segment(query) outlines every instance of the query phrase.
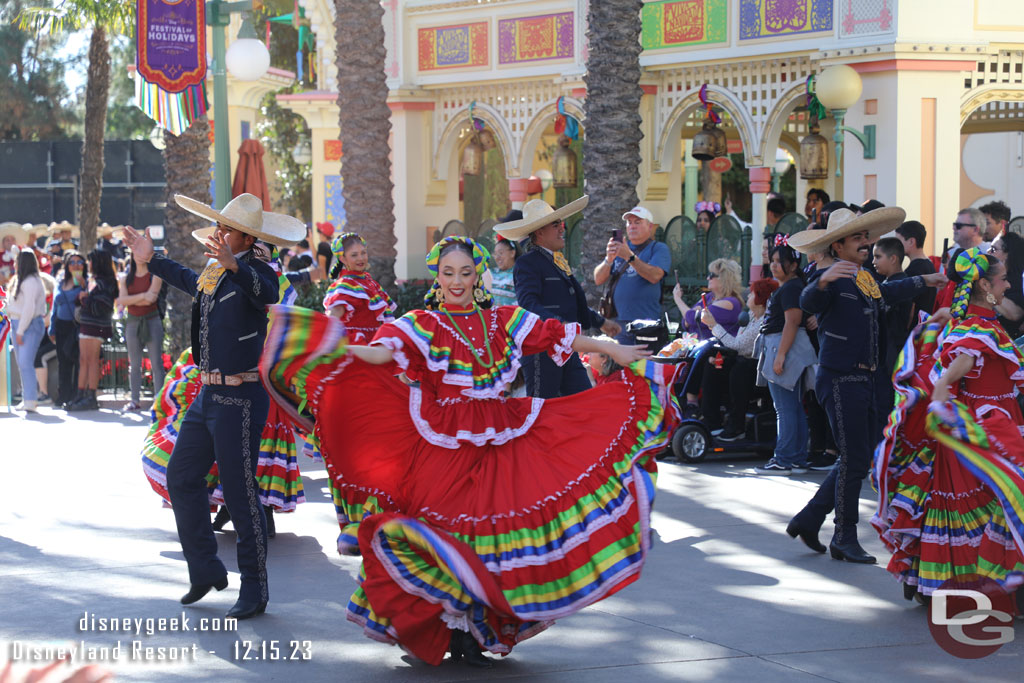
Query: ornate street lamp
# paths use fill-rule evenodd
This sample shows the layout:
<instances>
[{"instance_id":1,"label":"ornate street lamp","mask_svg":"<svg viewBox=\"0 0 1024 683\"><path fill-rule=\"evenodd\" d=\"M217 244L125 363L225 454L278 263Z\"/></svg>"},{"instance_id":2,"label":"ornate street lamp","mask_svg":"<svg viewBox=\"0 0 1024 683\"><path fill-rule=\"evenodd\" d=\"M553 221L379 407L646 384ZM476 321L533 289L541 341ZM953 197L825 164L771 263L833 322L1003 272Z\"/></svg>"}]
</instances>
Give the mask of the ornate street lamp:
<instances>
[{"instance_id":1,"label":"ornate street lamp","mask_svg":"<svg viewBox=\"0 0 1024 683\"><path fill-rule=\"evenodd\" d=\"M462 175L479 175L483 169L484 148L475 133L463 151L461 163L461 171Z\"/></svg>"},{"instance_id":2,"label":"ornate street lamp","mask_svg":"<svg viewBox=\"0 0 1024 683\"><path fill-rule=\"evenodd\" d=\"M269 53L263 43L257 39L248 14L252 8L251 0L227 3L222 0L210 0L207 4L207 24L212 27L214 102L215 115L214 126L215 192L215 206L222 207L231 199L230 156L230 134L228 122L227 71L231 71L233 77L243 80L255 80L261 78L269 67ZM226 50L225 27L230 23L230 13L246 12L237 40L232 45L230 50Z\"/></svg>"},{"instance_id":3,"label":"ornate street lamp","mask_svg":"<svg viewBox=\"0 0 1024 683\"><path fill-rule=\"evenodd\" d=\"M841 159L843 139L843 132L850 132L860 141L864 148L864 159L875 159L875 125L866 125L863 132L843 125L843 120L848 109L860 98L863 86L859 74L849 65L833 65L818 74L815 80L815 95L824 107L831 110L836 123L833 139L836 147L836 157L837 163L836 176L841 177Z\"/></svg>"},{"instance_id":4,"label":"ornate street lamp","mask_svg":"<svg viewBox=\"0 0 1024 683\"><path fill-rule=\"evenodd\" d=\"M294 162L301 166L311 163L312 159L312 150L311 143L308 137L302 136L293 149L291 153Z\"/></svg>"}]
</instances>

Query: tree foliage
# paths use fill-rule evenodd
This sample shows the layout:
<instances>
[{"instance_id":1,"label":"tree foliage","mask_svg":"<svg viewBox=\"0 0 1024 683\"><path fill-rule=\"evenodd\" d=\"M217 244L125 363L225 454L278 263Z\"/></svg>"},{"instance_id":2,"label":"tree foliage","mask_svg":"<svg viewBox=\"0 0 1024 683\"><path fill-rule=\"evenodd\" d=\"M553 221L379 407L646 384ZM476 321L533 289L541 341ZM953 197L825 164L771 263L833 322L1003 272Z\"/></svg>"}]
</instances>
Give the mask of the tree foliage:
<instances>
[{"instance_id":1,"label":"tree foliage","mask_svg":"<svg viewBox=\"0 0 1024 683\"><path fill-rule=\"evenodd\" d=\"M0 94L0 140L53 140L67 137L67 130L75 124L75 116L67 101L70 95L64 82L65 66L57 56L57 50L64 42L64 36L40 36L20 29L16 22L25 6L23 0L6 0L0 7Z\"/></svg>"}]
</instances>

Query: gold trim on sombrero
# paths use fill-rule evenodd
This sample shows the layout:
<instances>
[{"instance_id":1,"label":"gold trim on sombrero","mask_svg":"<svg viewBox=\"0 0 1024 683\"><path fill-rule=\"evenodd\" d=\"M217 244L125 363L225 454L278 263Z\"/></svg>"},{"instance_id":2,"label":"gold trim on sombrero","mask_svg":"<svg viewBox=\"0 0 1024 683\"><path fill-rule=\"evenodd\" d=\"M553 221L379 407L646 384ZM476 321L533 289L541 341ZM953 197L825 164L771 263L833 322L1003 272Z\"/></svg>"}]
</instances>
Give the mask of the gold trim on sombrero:
<instances>
[{"instance_id":1,"label":"gold trim on sombrero","mask_svg":"<svg viewBox=\"0 0 1024 683\"><path fill-rule=\"evenodd\" d=\"M175 202L187 211L216 223L220 223L277 246L290 246L300 241L305 237L306 231L305 224L296 218L262 210L262 200L250 193L243 193L229 201L222 210L218 211L201 202L183 195L175 195ZM193 237L204 244L217 229L213 226L192 231Z\"/></svg>"},{"instance_id":2,"label":"gold trim on sombrero","mask_svg":"<svg viewBox=\"0 0 1024 683\"><path fill-rule=\"evenodd\" d=\"M520 220L497 224L493 229L497 234L508 240L517 241L550 223L561 220L582 210L586 207L589 201L589 196L585 195L558 209L552 209L547 203L540 199L535 199L526 203L522 210L524 218Z\"/></svg>"},{"instance_id":3,"label":"gold trim on sombrero","mask_svg":"<svg viewBox=\"0 0 1024 683\"><path fill-rule=\"evenodd\" d=\"M868 232L870 243L900 226L906 218L906 213L901 207L882 207L858 216L848 209L842 208L830 214L827 229L823 230L807 229L788 237L788 245L802 254L819 252L832 243L859 232Z\"/></svg>"}]
</instances>

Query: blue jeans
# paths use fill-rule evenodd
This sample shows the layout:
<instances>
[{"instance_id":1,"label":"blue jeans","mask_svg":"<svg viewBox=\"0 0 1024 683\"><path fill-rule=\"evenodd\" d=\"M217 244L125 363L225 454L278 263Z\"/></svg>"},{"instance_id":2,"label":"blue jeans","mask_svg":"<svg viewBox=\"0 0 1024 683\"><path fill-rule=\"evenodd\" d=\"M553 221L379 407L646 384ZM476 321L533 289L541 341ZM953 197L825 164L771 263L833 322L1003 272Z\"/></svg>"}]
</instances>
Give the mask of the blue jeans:
<instances>
[{"instance_id":1,"label":"blue jeans","mask_svg":"<svg viewBox=\"0 0 1024 683\"><path fill-rule=\"evenodd\" d=\"M788 390L772 382L767 382L777 415L777 439L774 456L779 463L789 467L806 463L808 459L808 425L802 402L799 381L793 390Z\"/></svg>"},{"instance_id":2,"label":"blue jeans","mask_svg":"<svg viewBox=\"0 0 1024 683\"><path fill-rule=\"evenodd\" d=\"M35 356L44 334L43 317L36 317L30 323L22 336L22 343L18 345L16 340L16 355L22 387L22 396L24 401L36 401L38 397L38 389L34 365ZM16 331L21 321L11 321Z\"/></svg>"}]
</instances>

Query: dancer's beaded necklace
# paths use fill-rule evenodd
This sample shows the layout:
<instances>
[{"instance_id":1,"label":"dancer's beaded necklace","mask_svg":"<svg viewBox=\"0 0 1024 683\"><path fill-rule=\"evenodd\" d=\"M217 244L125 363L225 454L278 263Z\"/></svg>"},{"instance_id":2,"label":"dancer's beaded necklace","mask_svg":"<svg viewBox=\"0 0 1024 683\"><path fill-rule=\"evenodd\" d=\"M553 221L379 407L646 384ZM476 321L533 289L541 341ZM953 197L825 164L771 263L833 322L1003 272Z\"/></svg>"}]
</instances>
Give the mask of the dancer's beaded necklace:
<instances>
[{"instance_id":1,"label":"dancer's beaded necklace","mask_svg":"<svg viewBox=\"0 0 1024 683\"><path fill-rule=\"evenodd\" d=\"M494 364L494 358L484 317L480 308L474 304L473 307L480 319L484 345L487 351L487 362L485 362L477 352L473 343L468 336L462 330L455 321L450 312L442 307L442 310L451 324L470 350L477 363L485 368L491 368Z\"/></svg>"}]
</instances>

